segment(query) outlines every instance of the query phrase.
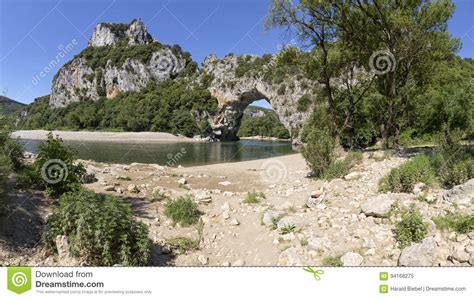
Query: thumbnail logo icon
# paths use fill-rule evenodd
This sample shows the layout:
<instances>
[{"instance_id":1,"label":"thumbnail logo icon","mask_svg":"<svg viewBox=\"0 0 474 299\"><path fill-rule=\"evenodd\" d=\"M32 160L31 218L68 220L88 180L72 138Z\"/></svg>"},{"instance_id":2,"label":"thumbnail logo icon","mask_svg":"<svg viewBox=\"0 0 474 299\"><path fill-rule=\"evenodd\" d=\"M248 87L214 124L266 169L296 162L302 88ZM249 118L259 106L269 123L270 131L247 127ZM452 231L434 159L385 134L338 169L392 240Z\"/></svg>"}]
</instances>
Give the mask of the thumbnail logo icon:
<instances>
[{"instance_id":1,"label":"thumbnail logo icon","mask_svg":"<svg viewBox=\"0 0 474 299\"><path fill-rule=\"evenodd\" d=\"M380 272L379 275L379 279L382 281L387 281L388 279L388 272Z\"/></svg>"},{"instance_id":2,"label":"thumbnail logo icon","mask_svg":"<svg viewBox=\"0 0 474 299\"><path fill-rule=\"evenodd\" d=\"M18 294L21 294L30 290L32 285L31 278L31 272L32 272L30 267L9 267L7 271L7 278L8 280L7 285L7 289Z\"/></svg>"},{"instance_id":3,"label":"thumbnail logo icon","mask_svg":"<svg viewBox=\"0 0 474 299\"><path fill-rule=\"evenodd\" d=\"M388 292L388 285L380 285L379 288L379 292L383 294L389 293Z\"/></svg>"}]
</instances>

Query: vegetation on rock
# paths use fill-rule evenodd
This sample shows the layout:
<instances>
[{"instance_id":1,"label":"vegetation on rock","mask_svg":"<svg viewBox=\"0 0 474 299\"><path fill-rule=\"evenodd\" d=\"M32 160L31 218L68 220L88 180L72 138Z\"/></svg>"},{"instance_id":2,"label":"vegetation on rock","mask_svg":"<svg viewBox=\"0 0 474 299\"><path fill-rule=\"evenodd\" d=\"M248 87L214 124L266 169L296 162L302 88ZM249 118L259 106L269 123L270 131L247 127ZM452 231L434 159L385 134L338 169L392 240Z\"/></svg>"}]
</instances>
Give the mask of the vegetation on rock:
<instances>
[{"instance_id":1,"label":"vegetation on rock","mask_svg":"<svg viewBox=\"0 0 474 299\"><path fill-rule=\"evenodd\" d=\"M413 243L419 242L424 239L428 232L428 227L426 223L424 223L422 218L419 212L418 212L413 205L409 210L403 213L401 221L397 223L396 228L396 240L398 241L400 248L404 248L411 245Z\"/></svg>"}]
</instances>

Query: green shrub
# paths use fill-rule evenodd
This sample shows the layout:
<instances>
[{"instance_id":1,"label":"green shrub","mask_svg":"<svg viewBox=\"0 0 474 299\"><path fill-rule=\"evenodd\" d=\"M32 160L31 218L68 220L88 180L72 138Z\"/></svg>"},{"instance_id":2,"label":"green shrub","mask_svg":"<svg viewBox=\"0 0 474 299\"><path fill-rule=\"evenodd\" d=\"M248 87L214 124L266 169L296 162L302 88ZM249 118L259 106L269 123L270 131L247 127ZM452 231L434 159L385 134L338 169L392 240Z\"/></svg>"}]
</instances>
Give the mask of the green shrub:
<instances>
[{"instance_id":1,"label":"green shrub","mask_svg":"<svg viewBox=\"0 0 474 299\"><path fill-rule=\"evenodd\" d=\"M145 224L135 220L132 211L128 206L121 203L113 196L99 196L90 190L80 189L80 190L64 194L59 199L58 206L54 207L52 216L48 219L48 229L44 235L44 240L47 247L52 250L56 249L55 240L58 235L67 235L71 254L84 260L90 265L97 266L111 266L115 264L120 264L126 266L141 266L149 264L151 243L148 237L148 230Z\"/></svg>"},{"instance_id":2,"label":"green shrub","mask_svg":"<svg viewBox=\"0 0 474 299\"><path fill-rule=\"evenodd\" d=\"M341 256L339 255L340 256L335 256L331 257L331 256L324 258L323 263L324 266L340 267L344 265L343 264L341 260Z\"/></svg>"},{"instance_id":3,"label":"green shrub","mask_svg":"<svg viewBox=\"0 0 474 299\"><path fill-rule=\"evenodd\" d=\"M197 226L197 231L198 237L194 238L186 236L179 236L166 239L166 244L172 249L178 251L178 253L186 253L187 251L198 250L202 241L203 241L204 235L203 231L204 229L204 223L202 219L199 219Z\"/></svg>"},{"instance_id":4,"label":"green shrub","mask_svg":"<svg viewBox=\"0 0 474 299\"><path fill-rule=\"evenodd\" d=\"M47 141L38 145L38 155L33 165L35 180L44 188L46 193L53 197L58 197L67 192L79 189L81 184L83 175L85 174L85 167L80 163L76 165L73 160L75 154L73 150L68 147L63 145L62 139L58 137L56 138L49 132Z\"/></svg>"},{"instance_id":5,"label":"green shrub","mask_svg":"<svg viewBox=\"0 0 474 299\"><path fill-rule=\"evenodd\" d=\"M194 224L198 221L201 214L197 207L197 204L193 202L190 197L180 197L176 199L168 201L165 206L164 214L172 220L174 224L180 223L183 226L188 226Z\"/></svg>"},{"instance_id":6,"label":"green shrub","mask_svg":"<svg viewBox=\"0 0 474 299\"><path fill-rule=\"evenodd\" d=\"M306 94L307 95L304 95L300 98L298 99L297 104L297 111L302 112L307 112L311 105L312 101L311 96Z\"/></svg>"},{"instance_id":7,"label":"green shrub","mask_svg":"<svg viewBox=\"0 0 474 299\"><path fill-rule=\"evenodd\" d=\"M10 138L10 133L12 132L13 124L13 117L4 115L1 106L0 108L0 215L6 213L7 203L7 195L9 187L8 184L8 177L13 172L20 172L23 168L22 162L23 156L23 149L20 143Z\"/></svg>"},{"instance_id":8,"label":"green shrub","mask_svg":"<svg viewBox=\"0 0 474 299\"><path fill-rule=\"evenodd\" d=\"M284 226L280 229L280 233L283 235L291 233L296 231L296 226L292 224L288 224Z\"/></svg>"},{"instance_id":9,"label":"green shrub","mask_svg":"<svg viewBox=\"0 0 474 299\"><path fill-rule=\"evenodd\" d=\"M474 215L460 214L455 214L442 217L434 217L432 220L440 230L452 230L464 234L474 231Z\"/></svg>"},{"instance_id":10,"label":"green shrub","mask_svg":"<svg viewBox=\"0 0 474 299\"><path fill-rule=\"evenodd\" d=\"M200 246L199 247L200 243L199 240L190 237L184 236L176 236L178 237L174 237L166 239L166 244L171 247L170 248L179 252L180 253L185 253L189 251L198 250Z\"/></svg>"},{"instance_id":11,"label":"green shrub","mask_svg":"<svg viewBox=\"0 0 474 299\"><path fill-rule=\"evenodd\" d=\"M248 204L256 204L261 202L263 198L264 199L265 199L265 195L261 192L257 192L253 191L255 192L250 192L248 193L243 201L243 203Z\"/></svg>"},{"instance_id":12,"label":"green shrub","mask_svg":"<svg viewBox=\"0 0 474 299\"><path fill-rule=\"evenodd\" d=\"M461 184L474 177L474 150L467 146L462 146L456 141L448 141L442 138L439 142L439 147L435 149L435 154L432 160L432 164L438 176L441 185L446 188L452 188L453 186Z\"/></svg>"},{"instance_id":13,"label":"green shrub","mask_svg":"<svg viewBox=\"0 0 474 299\"><path fill-rule=\"evenodd\" d=\"M400 248L404 248L410 245L414 242L418 242L425 238L428 231L427 224L423 222L422 218L419 212L415 210L415 206L411 206L409 210L404 212L402 215L401 220L396 226L396 239L399 243Z\"/></svg>"},{"instance_id":14,"label":"green shrub","mask_svg":"<svg viewBox=\"0 0 474 299\"><path fill-rule=\"evenodd\" d=\"M428 156L424 155L418 155L396 168L391 170L387 176L382 178L379 182L379 190L383 192L391 191L392 192L401 192L408 193L412 192L415 184L419 182L425 183L427 185L432 185L435 180L435 174Z\"/></svg>"},{"instance_id":15,"label":"green shrub","mask_svg":"<svg viewBox=\"0 0 474 299\"><path fill-rule=\"evenodd\" d=\"M358 164L362 161L363 157L362 152L349 152L347 156L342 160L337 160L330 164L328 168L324 171L323 178L330 180L335 178L339 178L343 177L349 173L351 168Z\"/></svg>"},{"instance_id":16,"label":"green shrub","mask_svg":"<svg viewBox=\"0 0 474 299\"><path fill-rule=\"evenodd\" d=\"M334 140L331 136L330 133L325 130L313 129L305 138L305 143L302 148L302 154L306 160L311 170L313 176L318 177L323 177L325 173L334 160Z\"/></svg>"}]
</instances>

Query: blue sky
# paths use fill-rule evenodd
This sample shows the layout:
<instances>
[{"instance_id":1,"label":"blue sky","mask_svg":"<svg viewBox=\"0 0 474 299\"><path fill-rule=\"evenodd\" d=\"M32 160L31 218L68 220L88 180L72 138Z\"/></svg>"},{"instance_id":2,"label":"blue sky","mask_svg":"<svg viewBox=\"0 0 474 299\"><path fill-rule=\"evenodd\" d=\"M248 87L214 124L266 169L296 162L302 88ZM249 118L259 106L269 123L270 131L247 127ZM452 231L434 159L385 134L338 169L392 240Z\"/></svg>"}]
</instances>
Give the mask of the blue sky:
<instances>
[{"instance_id":1,"label":"blue sky","mask_svg":"<svg viewBox=\"0 0 474 299\"><path fill-rule=\"evenodd\" d=\"M267 12L269 1L265 0L61 0L0 0L0 93L19 101L29 104L36 97L49 94L53 76L61 66L85 48L96 24L100 22L111 22L128 23L135 18L140 18L147 24L148 30L156 39L165 44L180 44L182 48L192 54L193 59L201 63L208 54L213 53L221 57L230 52L263 54L277 52L281 45L291 41L290 37L283 35L275 30L265 33L264 26L264 18ZM454 0L458 8L448 26L453 35L462 39L463 47L459 54L463 57L474 57L474 0ZM40 72L53 60L58 63L40 77ZM63 57L56 58L57 54L63 51L68 44L73 48Z\"/></svg>"}]
</instances>

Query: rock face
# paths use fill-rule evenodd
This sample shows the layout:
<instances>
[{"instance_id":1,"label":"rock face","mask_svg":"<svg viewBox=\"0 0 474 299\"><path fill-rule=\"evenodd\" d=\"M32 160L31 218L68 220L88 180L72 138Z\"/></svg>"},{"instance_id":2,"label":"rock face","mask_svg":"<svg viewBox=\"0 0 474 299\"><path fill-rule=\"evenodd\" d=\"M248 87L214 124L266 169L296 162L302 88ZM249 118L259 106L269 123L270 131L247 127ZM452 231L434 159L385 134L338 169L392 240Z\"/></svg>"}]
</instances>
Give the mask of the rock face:
<instances>
[{"instance_id":1,"label":"rock face","mask_svg":"<svg viewBox=\"0 0 474 299\"><path fill-rule=\"evenodd\" d=\"M237 140L237 134L243 114L247 106L254 101L264 99L271 104L280 121L290 133L294 142L298 143L304 120L309 116L309 112L298 111L297 106L298 100L305 95L309 94L315 83L304 79L297 80L296 76L290 81L286 80L277 84L265 79L264 71L254 74L237 75L236 72L243 61L250 64L261 58L255 55L244 55L240 56L228 55L219 60L215 55L208 55L203 64L202 75L211 75L213 79L210 83L209 89L211 93L218 101L218 111L211 121L214 137L221 140ZM271 69L274 60L270 60L267 64L260 67L262 70Z\"/></svg>"},{"instance_id":2,"label":"rock face","mask_svg":"<svg viewBox=\"0 0 474 299\"><path fill-rule=\"evenodd\" d=\"M89 47L96 47L109 46L117 44L122 38L128 39L128 45L145 44L152 43L153 39L152 36L148 33L144 24L139 20L133 20L130 25L122 24L115 24L101 23L96 26L95 30L91 39L89 42Z\"/></svg>"},{"instance_id":3,"label":"rock face","mask_svg":"<svg viewBox=\"0 0 474 299\"><path fill-rule=\"evenodd\" d=\"M150 81L160 82L174 77L186 67L187 59L179 51L175 51L170 47L162 45L155 41L147 31L145 25L139 20L135 20L130 24L116 24L102 23L97 25L87 48L72 60L63 66L53 80L50 103L54 107L62 107L85 98L96 100L102 96L113 98L121 92L139 91ZM105 61L107 55L112 51L117 55L134 47L141 47L153 53L144 61L135 57L127 57L119 62L109 59ZM91 60L92 55L87 55L97 50L99 58L105 60L99 65Z\"/></svg>"}]
</instances>

